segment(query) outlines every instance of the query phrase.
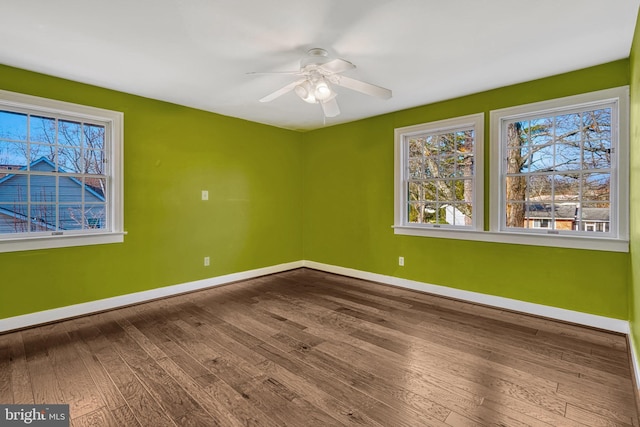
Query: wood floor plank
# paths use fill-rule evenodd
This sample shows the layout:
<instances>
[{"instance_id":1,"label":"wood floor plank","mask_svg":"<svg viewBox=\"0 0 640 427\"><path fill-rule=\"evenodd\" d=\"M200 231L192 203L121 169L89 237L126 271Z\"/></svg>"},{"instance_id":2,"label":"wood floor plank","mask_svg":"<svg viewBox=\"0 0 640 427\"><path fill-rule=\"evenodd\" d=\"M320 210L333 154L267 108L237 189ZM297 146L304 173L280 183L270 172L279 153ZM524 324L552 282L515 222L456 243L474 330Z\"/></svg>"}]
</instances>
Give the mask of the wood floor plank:
<instances>
[{"instance_id":1,"label":"wood floor plank","mask_svg":"<svg viewBox=\"0 0 640 427\"><path fill-rule=\"evenodd\" d=\"M108 372L110 377L124 398L127 404L140 424L144 426L146 425L163 426L174 426L176 425L166 413L161 406L150 394L124 360L112 349L102 349L95 355Z\"/></svg>"},{"instance_id":2,"label":"wood floor plank","mask_svg":"<svg viewBox=\"0 0 640 427\"><path fill-rule=\"evenodd\" d=\"M621 427L632 427L632 422L630 417L625 420L626 422L611 418L612 417L607 418L600 416L595 413L578 407L571 404L567 404L566 418L580 422L586 425Z\"/></svg>"},{"instance_id":3,"label":"wood floor plank","mask_svg":"<svg viewBox=\"0 0 640 427\"><path fill-rule=\"evenodd\" d=\"M31 381L27 365L23 341L21 332L16 332L5 335L0 340L5 342L8 348L9 366L10 377L9 379L13 397L13 402L19 404L30 404L34 403L34 399L31 385Z\"/></svg>"},{"instance_id":4,"label":"wood floor plank","mask_svg":"<svg viewBox=\"0 0 640 427\"><path fill-rule=\"evenodd\" d=\"M79 356L66 330L64 322L50 325L45 341L48 349L48 353L51 360L64 398L64 402L70 405L70 415L72 419L96 411L105 406L104 399L97 389L88 370L82 362L77 364Z\"/></svg>"},{"instance_id":5,"label":"wood floor plank","mask_svg":"<svg viewBox=\"0 0 640 427\"><path fill-rule=\"evenodd\" d=\"M35 404L61 404L66 403L51 361L48 355L48 348L45 342L44 336L46 336L46 327L29 329L22 332L26 358L32 389Z\"/></svg>"},{"instance_id":6,"label":"wood floor plank","mask_svg":"<svg viewBox=\"0 0 640 427\"><path fill-rule=\"evenodd\" d=\"M11 367L10 350L8 345L0 346L0 402L8 404L14 403L11 375L12 368Z\"/></svg>"},{"instance_id":7,"label":"wood floor plank","mask_svg":"<svg viewBox=\"0 0 640 427\"><path fill-rule=\"evenodd\" d=\"M26 330L0 335L0 402L71 404L73 426L342 426L601 426L639 427L625 336L348 277L306 269L299 269Z\"/></svg>"},{"instance_id":8,"label":"wood floor plank","mask_svg":"<svg viewBox=\"0 0 640 427\"><path fill-rule=\"evenodd\" d=\"M108 409L104 408L101 408L72 419L71 424L74 427L96 427L111 426L115 427L118 426L118 421L114 417L112 413Z\"/></svg>"}]
</instances>

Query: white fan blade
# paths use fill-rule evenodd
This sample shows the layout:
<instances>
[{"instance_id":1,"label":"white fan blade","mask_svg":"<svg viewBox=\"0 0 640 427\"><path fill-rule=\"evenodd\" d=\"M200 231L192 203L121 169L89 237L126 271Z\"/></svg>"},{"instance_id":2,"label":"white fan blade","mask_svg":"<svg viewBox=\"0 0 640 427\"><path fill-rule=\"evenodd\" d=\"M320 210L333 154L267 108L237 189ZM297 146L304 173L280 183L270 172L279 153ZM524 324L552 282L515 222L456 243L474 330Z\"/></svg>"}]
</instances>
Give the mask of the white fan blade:
<instances>
[{"instance_id":1,"label":"white fan blade","mask_svg":"<svg viewBox=\"0 0 640 427\"><path fill-rule=\"evenodd\" d=\"M302 80L295 81L272 93L266 96L259 100L259 102L269 102L279 97L292 90L299 84L305 81L305 79L300 79Z\"/></svg>"},{"instance_id":2,"label":"white fan blade","mask_svg":"<svg viewBox=\"0 0 640 427\"><path fill-rule=\"evenodd\" d=\"M392 91L388 89L340 75L334 75L331 79L332 82L340 86L383 99L388 99L392 97Z\"/></svg>"},{"instance_id":3,"label":"white fan blade","mask_svg":"<svg viewBox=\"0 0 640 427\"><path fill-rule=\"evenodd\" d=\"M321 104L325 117L334 117L340 114L340 110L335 96L334 97L324 102L321 102Z\"/></svg>"},{"instance_id":4,"label":"white fan blade","mask_svg":"<svg viewBox=\"0 0 640 427\"><path fill-rule=\"evenodd\" d=\"M355 68L355 65L345 60L339 59L335 59L323 64L318 67L319 69L324 71L328 74L334 74L339 73Z\"/></svg>"}]
</instances>

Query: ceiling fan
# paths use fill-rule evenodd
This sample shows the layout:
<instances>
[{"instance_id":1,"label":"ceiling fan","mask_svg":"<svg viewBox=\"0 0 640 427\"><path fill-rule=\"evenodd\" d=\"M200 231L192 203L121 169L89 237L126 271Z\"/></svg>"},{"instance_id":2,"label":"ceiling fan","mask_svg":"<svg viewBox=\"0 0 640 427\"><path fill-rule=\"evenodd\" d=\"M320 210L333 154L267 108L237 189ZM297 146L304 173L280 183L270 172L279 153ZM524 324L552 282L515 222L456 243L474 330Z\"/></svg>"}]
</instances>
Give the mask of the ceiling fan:
<instances>
[{"instance_id":1,"label":"ceiling fan","mask_svg":"<svg viewBox=\"0 0 640 427\"><path fill-rule=\"evenodd\" d=\"M336 99L337 94L331 85L340 86L383 99L389 99L392 95L391 90L378 86L341 75L340 73L355 68L355 65L348 61L341 59L330 59L326 50L319 48L313 48L308 51L306 56L301 59L299 71L288 71L263 74L289 74L301 76L301 78L262 98L259 102L269 102L293 90L303 100L309 103L321 105L325 117L335 117L341 113Z\"/></svg>"}]
</instances>

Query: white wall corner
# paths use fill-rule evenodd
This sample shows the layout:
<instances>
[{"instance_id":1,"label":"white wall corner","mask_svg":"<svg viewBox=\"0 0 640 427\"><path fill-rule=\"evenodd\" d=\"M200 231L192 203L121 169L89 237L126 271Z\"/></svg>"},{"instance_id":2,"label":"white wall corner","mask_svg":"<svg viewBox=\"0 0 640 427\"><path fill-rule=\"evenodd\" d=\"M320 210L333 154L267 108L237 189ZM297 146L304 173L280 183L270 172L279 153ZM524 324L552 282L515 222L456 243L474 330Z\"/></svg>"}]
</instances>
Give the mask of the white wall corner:
<instances>
[{"instance_id":1,"label":"white wall corner","mask_svg":"<svg viewBox=\"0 0 640 427\"><path fill-rule=\"evenodd\" d=\"M0 333L29 327L108 310L158 299L226 284L290 270L303 267L303 261L296 261L287 263L241 272L190 282L158 288L89 302L1 319L0 320Z\"/></svg>"},{"instance_id":2,"label":"white wall corner","mask_svg":"<svg viewBox=\"0 0 640 427\"><path fill-rule=\"evenodd\" d=\"M629 335L629 325L628 321L559 308L502 297L431 284L390 276L305 260L303 263L305 267L332 273L381 283L457 299L465 301L524 313L596 328Z\"/></svg>"}]
</instances>

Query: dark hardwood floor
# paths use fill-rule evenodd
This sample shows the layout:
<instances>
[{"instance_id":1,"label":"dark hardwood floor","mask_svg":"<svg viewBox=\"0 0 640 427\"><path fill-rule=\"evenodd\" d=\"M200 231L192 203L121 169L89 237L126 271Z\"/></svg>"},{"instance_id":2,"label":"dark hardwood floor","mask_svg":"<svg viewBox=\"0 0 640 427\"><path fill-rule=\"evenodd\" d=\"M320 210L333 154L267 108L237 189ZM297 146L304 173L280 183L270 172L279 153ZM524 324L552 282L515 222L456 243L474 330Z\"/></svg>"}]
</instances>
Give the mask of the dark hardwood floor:
<instances>
[{"instance_id":1,"label":"dark hardwood floor","mask_svg":"<svg viewBox=\"0 0 640 427\"><path fill-rule=\"evenodd\" d=\"M633 391L626 337L311 270L301 269L0 336L0 403L69 403L73 426L328 426L349 425L384 426L639 426Z\"/></svg>"}]
</instances>

